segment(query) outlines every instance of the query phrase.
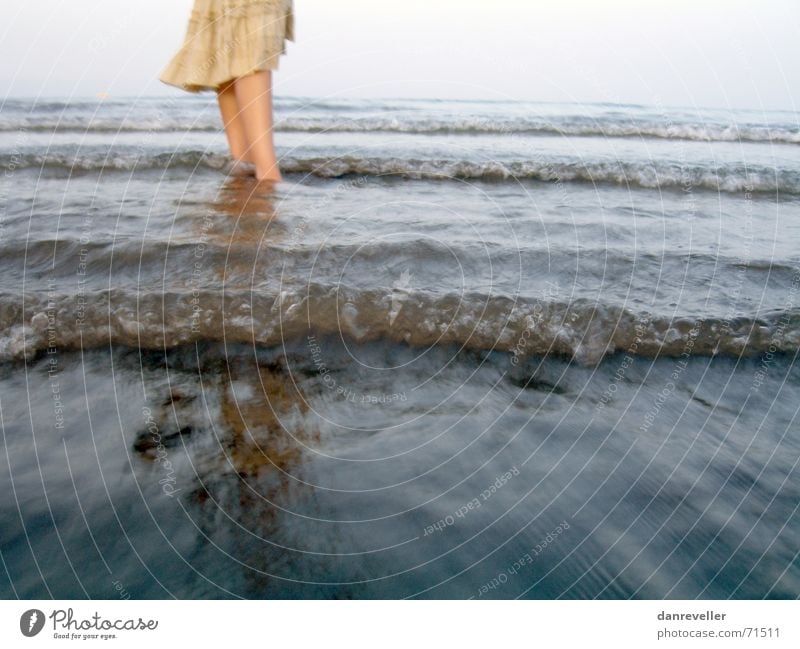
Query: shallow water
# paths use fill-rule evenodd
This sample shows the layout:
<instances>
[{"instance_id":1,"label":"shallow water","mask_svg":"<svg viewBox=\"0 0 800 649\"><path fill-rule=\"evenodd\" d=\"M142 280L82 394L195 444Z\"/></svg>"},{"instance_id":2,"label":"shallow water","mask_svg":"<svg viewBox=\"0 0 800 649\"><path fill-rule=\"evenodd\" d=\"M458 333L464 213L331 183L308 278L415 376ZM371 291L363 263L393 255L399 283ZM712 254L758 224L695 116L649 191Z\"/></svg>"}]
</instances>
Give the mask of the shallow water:
<instances>
[{"instance_id":1,"label":"shallow water","mask_svg":"<svg viewBox=\"0 0 800 649\"><path fill-rule=\"evenodd\" d=\"M779 598L794 597L800 585L797 557L798 445L796 418L800 387L797 366L782 358L756 383L757 362L695 357L686 362L613 356L592 370L565 361L534 359L512 368L505 354L470 353L440 346L426 352L382 344L345 347L333 340L317 340L304 347L269 350L246 348L180 348L164 356L131 350L72 352L6 372L2 380L4 436L10 467L3 463L2 485L9 498L2 510L5 596L114 598L116 580L134 597L286 597ZM56 426L53 394L63 407L63 429Z\"/></svg>"},{"instance_id":2,"label":"shallow water","mask_svg":"<svg viewBox=\"0 0 800 649\"><path fill-rule=\"evenodd\" d=\"M287 181L269 194L246 179L225 177L224 143L213 104L202 98L71 102L12 100L0 109L0 160L4 167L0 237L0 395L5 461L0 464L0 594L6 597L130 597L790 598L798 593L798 410L800 166L797 114L599 105L279 99L276 137Z\"/></svg>"}]
</instances>

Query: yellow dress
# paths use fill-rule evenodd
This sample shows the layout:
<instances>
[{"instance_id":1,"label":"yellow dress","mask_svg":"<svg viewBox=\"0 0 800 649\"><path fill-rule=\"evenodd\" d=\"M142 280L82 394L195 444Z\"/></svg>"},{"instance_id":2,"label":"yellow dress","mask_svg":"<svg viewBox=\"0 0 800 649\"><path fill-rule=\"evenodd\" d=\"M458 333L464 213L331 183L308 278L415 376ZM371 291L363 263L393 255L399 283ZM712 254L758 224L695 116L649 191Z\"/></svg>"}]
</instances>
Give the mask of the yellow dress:
<instances>
[{"instance_id":1,"label":"yellow dress","mask_svg":"<svg viewBox=\"0 0 800 649\"><path fill-rule=\"evenodd\" d=\"M214 90L227 81L264 69L277 69L280 56L285 53L287 40L294 41L293 0L195 0L183 45L161 73L159 80L190 92Z\"/></svg>"}]
</instances>

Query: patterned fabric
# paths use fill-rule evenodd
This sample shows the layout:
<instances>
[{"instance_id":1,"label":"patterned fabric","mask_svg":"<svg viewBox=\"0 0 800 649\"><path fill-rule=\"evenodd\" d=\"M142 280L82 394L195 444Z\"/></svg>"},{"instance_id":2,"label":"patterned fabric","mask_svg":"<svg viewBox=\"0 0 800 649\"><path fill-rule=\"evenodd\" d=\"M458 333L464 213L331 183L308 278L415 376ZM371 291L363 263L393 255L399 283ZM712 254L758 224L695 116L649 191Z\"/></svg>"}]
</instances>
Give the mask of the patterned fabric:
<instances>
[{"instance_id":1,"label":"patterned fabric","mask_svg":"<svg viewBox=\"0 0 800 649\"><path fill-rule=\"evenodd\" d=\"M190 92L214 90L227 81L264 69L277 69L280 56L285 53L287 40L294 40L293 0L195 0L183 45L161 73L160 80Z\"/></svg>"}]
</instances>

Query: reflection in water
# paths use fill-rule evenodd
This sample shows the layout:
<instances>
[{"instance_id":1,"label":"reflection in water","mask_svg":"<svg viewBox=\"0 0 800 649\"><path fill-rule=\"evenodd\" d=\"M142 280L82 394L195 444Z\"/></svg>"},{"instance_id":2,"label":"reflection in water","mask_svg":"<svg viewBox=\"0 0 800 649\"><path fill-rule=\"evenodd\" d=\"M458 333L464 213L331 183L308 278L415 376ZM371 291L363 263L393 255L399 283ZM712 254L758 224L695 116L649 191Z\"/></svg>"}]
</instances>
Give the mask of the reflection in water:
<instances>
[{"instance_id":1,"label":"reflection in water","mask_svg":"<svg viewBox=\"0 0 800 649\"><path fill-rule=\"evenodd\" d=\"M198 522L205 536L215 542L227 531L232 532L231 539L220 539L230 554L250 567L243 574L251 592L261 592L266 586L267 575L282 572L276 562L282 558L279 538L284 538L279 521L281 510L301 498L302 484L298 477L303 457L303 446L313 441L314 436L305 430L303 415L308 407L291 380L280 368L228 362L228 372L222 372L224 385L220 389L219 426L215 426L218 446L210 448L197 462L196 485L192 497L198 508Z\"/></svg>"},{"instance_id":2,"label":"reflection in water","mask_svg":"<svg viewBox=\"0 0 800 649\"><path fill-rule=\"evenodd\" d=\"M161 437L155 438L150 430L143 430L133 444L142 461L154 464L167 454L177 467L185 450L187 463L176 469L181 501L200 532L200 544L211 544L217 552L232 557L242 567L242 577L249 592L255 596L262 594L269 585L269 575L285 573L280 567L286 560L285 546L302 547L302 542L291 540L284 523L312 493L303 484L302 472L306 448L318 445L319 435L308 423L306 399L290 375L279 365L259 363L257 359L238 356L201 363L196 372L171 372L170 383L152 398L160 404L151 411Z\"/></svg>"},{"instance_id":3,"label":"reflection in water","mask_svg":"<svg viewBox=\"0 0 800 649\"><path fill-rule=\"evenodd\" d=\"M261 183L250 177L229 176L221 186L211 206L220 212L235 216L256 216L274 213L274 205L276 197L275 190L269 184Z\"/></svg>"},{"instance_id":4,"label":"reflection in water","mask_svg":"<svg viewBox=\"0 0 800 649\"><path fill-rule=\"evenodd\" d=\"M191 473L191 486L184 491L186 508L205 540L243 566L242 575L250 591L256 595L268 587L269 575L280 571L278 564L286 553L277 539L284 536L277 517L293 508L291 504L309 493L299 478L305 447L318 441L318 435L306 429L307 400L291 377L278 363L265 364L254 357L228 356L227 350L223 358L199 363L194 372L168 371L169 384L151 398L158 437L145 429L132 445L144 462L156 462L167 448L173 456L181 447L186 451ZM225 247L228 253L224 264L204 264L205 279L223 286L251 276L257 263L258 250L282 235L285 229L277 220L274 194L252 178L230 177L207 208L209 217L197 225L196 236Z\"/></svg>"},{"instance_id":5,"label":"reflection in water","mask_svg":"<svg viewBox=\"0 0 800 649\"><path fill-rule=\"evenodd\" d=\"M224 289L250 288L262 278L270 262L267 251L271 246L279 244L286 236L288 229L278 210L279 198L269 183L257 182L254 178L230 176L220 187L212 199L202 205L201 209L194 203L187 203L185 217L190 224L191 236L195 243L195 249L190 271L193 286L215 290Z\"/></svg>"}]
</instances>

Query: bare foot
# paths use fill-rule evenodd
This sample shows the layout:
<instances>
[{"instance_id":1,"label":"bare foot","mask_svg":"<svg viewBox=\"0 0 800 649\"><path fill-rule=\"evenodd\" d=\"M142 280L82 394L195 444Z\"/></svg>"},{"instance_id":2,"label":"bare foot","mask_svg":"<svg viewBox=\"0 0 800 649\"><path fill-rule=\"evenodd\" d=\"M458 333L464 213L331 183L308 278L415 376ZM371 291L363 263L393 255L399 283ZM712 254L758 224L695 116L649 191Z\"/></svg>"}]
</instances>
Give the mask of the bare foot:
<instances>
[{"instance_id":1,"label":"bare foot","mask_svg":"<svg viewBox=\"0 0 800 649\"><path fill-rule=\"evenodd\" d=\"M279 169L277 166L273 166L268 169L264 171L260 170L257 167L255 175L258 181L267 181L276 183L284 181Z\"/></svg>"}]
</instances>

